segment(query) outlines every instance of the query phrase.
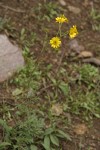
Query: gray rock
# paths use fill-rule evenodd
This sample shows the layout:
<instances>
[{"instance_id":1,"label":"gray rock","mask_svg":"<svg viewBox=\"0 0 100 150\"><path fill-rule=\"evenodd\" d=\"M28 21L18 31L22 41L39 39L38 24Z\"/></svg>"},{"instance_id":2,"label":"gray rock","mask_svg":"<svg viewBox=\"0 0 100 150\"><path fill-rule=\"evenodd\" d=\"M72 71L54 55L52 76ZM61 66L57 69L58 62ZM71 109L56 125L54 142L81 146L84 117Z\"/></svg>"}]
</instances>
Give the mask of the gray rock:
<instances>
[{"instance_id":1,"label":"gray rock","mask_svg":"<svg viewBox=\"0 0 100 150\"><path fill-rule=\"evenodd\" d=\"M9 40L6 35L0 35L0 82L2 82L8 79L18 70L24 66L24 59L22 55L21 51L18 46L12 44Z\"/></svg>"},{"instance_id":2,"label":"gray rock","mask_svg":"<svg viewBox=\"0 0 100 150\"><path fill-rule=\"evenodd\" d=\"M81 9L76 7L72 6L69 5L68 7L69 11L75 14L79 14L81 11Z\"/></svg>"},{"instance_id":3,"label":"gray rock","mask_svg":"<svg viewBox=\"0 0 100 150\"><path fill-rule=\"evenodd\" d=\"M79 54L80 52L85 50L84 46L79 44L79 42L75 39L74 39L70 41L68 45L69 45L69 49ZM70 52L71 54L71 51Z\"/></svg>"},{"instance_id":4,"label":"gray rock","mask_svg":"<svg viewBox=\"0 0 100 150\"><path fill-rule=\"evenodd\" d=\"M66 6L66 2L63 0L59 0L59 2L62 6Z\"/></svg>"}]
</instances>

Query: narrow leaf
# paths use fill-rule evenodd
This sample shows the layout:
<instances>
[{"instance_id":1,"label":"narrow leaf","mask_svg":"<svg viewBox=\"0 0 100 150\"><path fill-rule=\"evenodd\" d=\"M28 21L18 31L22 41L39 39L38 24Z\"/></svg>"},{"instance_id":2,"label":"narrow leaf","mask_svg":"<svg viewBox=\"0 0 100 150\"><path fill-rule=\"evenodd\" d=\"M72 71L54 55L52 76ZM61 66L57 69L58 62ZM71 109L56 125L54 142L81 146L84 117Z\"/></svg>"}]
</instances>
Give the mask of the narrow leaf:
<instances>
[{"instance_id":1,"label":"narrow leaf","mask_svg":"<svg viewBox=\"0 0 100 150\"><path fill-rule=\"evenodd\" d=\"M5 129L7 133L11 131L12 128L8 126L6 122L4 120L0 119L0 125Z\"/></svg>"},{"instance_id":2,"label":"narrow leaf","mask_svg":"<svg viewBox=\"0 0 100 150\"><path fill-rule=\"evenodd\" d=\"M45 130L45 135L47 135L51 134L54 130L53 128L49 128Z\"/></svg>"},{"instance_id":3,"label":"narrow leaf","mask_svg":"<svg viewBox=\"0 0 100 150\"><path fill-rule=\"evenodd\" d=\"M31 145L30 148L32 150L37 150L37 146L33 145Z\"/></svg>"},{"instance_id":4,"label":"narrow leaf","mask_svg":"<svg viewBox=\"0 0 100 150\"><path fill-rule=\"evenodd\" d=\"M54 145L59 146L59 142L58 138L54 135L51 134L50 137L51 141Z\"/></svg>"},{"instance_id":5,"label":"narrow leaf","mask_svg":"<svg viewBox=\"0 0 100 150\"><path fill-rule=\"evenodd\" d=\"M45 146L43 142L42 144L45 149L46 150L51 150L51 149Z\"/></svg>"},{"instance_id":6,"label":"narrow leaf","mask_svg":"<svg viewBox=\"0 0 100 150\"><path fill-rule=\"evenodd\" d=\"M45 136L43 145L46 150L50 150L50 140L49 136Z\"/></svg>"},{"instance_id":7,"label":"narrow leaf","mask_svg":"<svg viewBox=\"0 0 100 150\"><path fill-rule=\"evenodd\" d=\"M7 146L10 146L11 144L7 142L2 142L0 145L0 150L5 150L3 149Z\"/></svg>"},{"instance_id":8,"label":"narrow leaf","mask_svg":"<svg viewBox=\"0 0 100 150\"><path fill-rule=\"evenodd\" d=\"M16 88L12 93L13 96L17 96L21 94L22 94L22 89L20 89Z\"/></svg>"},{"instance_id":9,"label":"narrow leaf","mask_svg":"<svg viewBox=\"0 0 100 150\"><path fill-rule=\"evenodd\" d=\"M63 136L63 138L65 138L71 141L71 139L69 135L70 134L65 133L61 130L58 129L57 131L59 131L57 132Z\"/></svg>"},{"instance_id":10,"label":"narrow leaf","mask_svg":"<svg viewBox=\"0 0 100 150\"><path fill-rule=\"evenodd\" d=\"M65 96L67 96L69 91L69 88L67 83L61 82L59 86L59 87Z\"/></svg>"}]
</instances>

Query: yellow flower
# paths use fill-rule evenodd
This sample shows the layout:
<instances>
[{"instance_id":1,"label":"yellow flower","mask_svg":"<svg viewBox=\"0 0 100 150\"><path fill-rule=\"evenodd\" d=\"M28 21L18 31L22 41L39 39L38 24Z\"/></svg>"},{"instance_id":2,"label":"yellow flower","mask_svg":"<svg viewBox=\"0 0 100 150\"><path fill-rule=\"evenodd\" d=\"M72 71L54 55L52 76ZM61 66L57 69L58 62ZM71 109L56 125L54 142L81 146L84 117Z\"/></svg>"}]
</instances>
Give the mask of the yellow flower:
<instances>
[{"instance_id":1,"label":"yellow flower","mask_svg":"<svg viewBox=\"0 0 100 150\"><path fill-rule=\"evenodd\" d=\"M50 41L51 47L52 47L56 49L60 47L61 43L61 41L59 37L53 37Z\"/></svg>"},{"instance_id":2,"label":"yellow flower","mask_svg":"<svg viewBox=\"0 0 100 150\"><path fill-rule=\"evenodd\" d=\"M64 15L60 15L62 16L56 18L56 22L61 23L68 22L68 20Z\"/></svg>"},{"instance_id":3,"label":"yellow flower","mask_svg":"<svg viewBox=\"0 0 100 150\"><path fill-rule=\"evenodd\" d=\"M74 25L74 26L70 28L69 35L71 39L77 36L78 33L76 25Z\"/></svg>"}]
</instances>

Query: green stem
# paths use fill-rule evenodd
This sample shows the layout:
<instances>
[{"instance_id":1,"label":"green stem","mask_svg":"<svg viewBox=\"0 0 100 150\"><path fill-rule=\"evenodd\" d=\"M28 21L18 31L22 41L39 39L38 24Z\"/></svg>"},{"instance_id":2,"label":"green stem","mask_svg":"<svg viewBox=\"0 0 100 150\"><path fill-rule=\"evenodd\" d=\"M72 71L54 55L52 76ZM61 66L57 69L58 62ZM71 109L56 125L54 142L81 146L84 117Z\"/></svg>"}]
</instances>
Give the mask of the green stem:
<instances>
[{"instance_id":1,"label":"green stem","mask_svg":"<svg viewBox=\"0 0 100 150\"><path fill-rule=\"evenodd\" d=\"M46 31L45 37L43 42L43 46L41 51L44 51L45 48L47 43L48 33Z\"/></svg>"},{"instance_id":2,"label":"green stem","mask_svg":"<svg viewBox=\"0 0 100 150\"><path fill-rule=\"evenodd\" d=\"M57 37L59 34L60 38L62 37L62 33L61 30L62 24L59 24L59 28L57 33Z\"/></svg>"},{"instance_id":3,"label":"green stem","mask_svg":"<svg viewBox=\"0 0 100 150\"><path fill-rule=\"evenodd\" d=\"M59 24L59 35L61 39L62 34L61 30L62 24Z\"/></svg>"}]
</instances>

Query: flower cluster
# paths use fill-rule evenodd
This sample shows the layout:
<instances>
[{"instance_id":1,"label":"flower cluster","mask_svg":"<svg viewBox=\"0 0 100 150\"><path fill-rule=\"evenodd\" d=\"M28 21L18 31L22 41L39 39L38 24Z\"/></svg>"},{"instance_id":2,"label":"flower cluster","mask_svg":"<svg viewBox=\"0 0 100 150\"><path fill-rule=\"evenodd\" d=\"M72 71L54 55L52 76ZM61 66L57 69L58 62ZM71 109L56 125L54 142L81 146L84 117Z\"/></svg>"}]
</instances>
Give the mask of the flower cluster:
<instances>
[{"instance_id":1,"label":"flower cluster","mask_svg":"<svg viewBox=\"0 0 100 150\"><path fill-rule=\"evenodd\" d=\"M71 39L77 36L78 33L76 25L73 25L73 27L71 27L69 31L69 35Z\"/></svg>"},{"instance_id":2,"label":"flower cluster","mask_svg":"<svg viewBox=\"0 0 100 150\"><path fill-rule=\"evenodd\" d=\"M68 20L64 15L60 15L62 16L56 18L56 22L61 23L68 22Z\"/></svg>"},{"instance_id":3,"label":"flower cluster","mask_svg":"<svg viewBox=\"0 0 100 150\"><path fill-rule=\"evenodd\" d=\"M60 16L55 19L58 24L59 22L59 29L58 34L59 32L59 38L58 36L54 37L50 40L50 44L52 48L56 49L60 47L61 45L61 36L62 38L61 31L61 27L62 23L68 23L69 22L67 18L63 15ZM71 39L72 39L78 35L78 31L76 25L74 25L69 29L68 34L70 38Z\"/></svg>"}]
</instances>

